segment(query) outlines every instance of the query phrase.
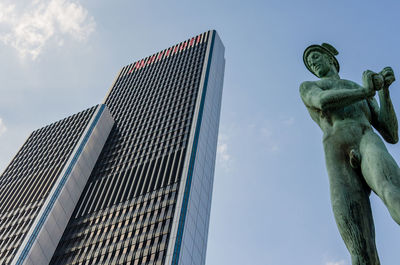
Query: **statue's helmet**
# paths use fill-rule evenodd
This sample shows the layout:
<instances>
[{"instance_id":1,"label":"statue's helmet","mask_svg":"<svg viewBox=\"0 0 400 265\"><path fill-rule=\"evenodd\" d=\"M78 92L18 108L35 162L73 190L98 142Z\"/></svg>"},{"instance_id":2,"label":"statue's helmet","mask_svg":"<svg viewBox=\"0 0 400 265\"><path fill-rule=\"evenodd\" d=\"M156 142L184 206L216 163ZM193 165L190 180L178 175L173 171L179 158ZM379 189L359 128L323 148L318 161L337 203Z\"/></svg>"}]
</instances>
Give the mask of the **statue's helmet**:
<instances>
[{"instance_id":1,"label":"statue's helmet","mask_svg":"<svg viewBox=\"0 0 400 265\"><path fill-rule=\"evenodd\" d=\"M334 65L338 73L340 69L340 68L339 64L335 56L339 54L337 50L331 45L327 43L323 43L320 45L314 44L307 47L304 52L303 55L303 61L308 70L315 75L315 74L310 67L309 62L308 64L307 58L310 53L314 51L318 51L319 52L327 55L331 58Z\"/></svg>"}]
</instances>

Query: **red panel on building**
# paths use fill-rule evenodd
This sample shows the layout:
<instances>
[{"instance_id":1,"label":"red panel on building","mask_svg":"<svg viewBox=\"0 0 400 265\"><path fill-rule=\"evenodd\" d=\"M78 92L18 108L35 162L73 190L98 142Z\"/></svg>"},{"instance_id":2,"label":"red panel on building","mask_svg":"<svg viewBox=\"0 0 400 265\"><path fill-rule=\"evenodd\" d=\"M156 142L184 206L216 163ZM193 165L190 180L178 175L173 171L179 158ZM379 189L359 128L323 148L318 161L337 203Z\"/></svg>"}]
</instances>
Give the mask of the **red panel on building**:
<instances>
[{"instance_id":1,"label":"red panel on building","mask_svg":"<svg viewBox=\"0 0 400 265\"><path fill-rule=\"evenodd\" d=\"M190 41L189 46L190 47L193 45L195 38L194 36Z\"/></svg>"},{"instance_id":2,"label":"red panel on building","mask_svg":"<svg viewBox=\"0 0 400 265\"><path fill-rule=\"evenodd\" d=\"M185 42L181 44L180 49L181 50L182 50L187 46L187 42L185 40Z\"/></svg>"}]
</instances>

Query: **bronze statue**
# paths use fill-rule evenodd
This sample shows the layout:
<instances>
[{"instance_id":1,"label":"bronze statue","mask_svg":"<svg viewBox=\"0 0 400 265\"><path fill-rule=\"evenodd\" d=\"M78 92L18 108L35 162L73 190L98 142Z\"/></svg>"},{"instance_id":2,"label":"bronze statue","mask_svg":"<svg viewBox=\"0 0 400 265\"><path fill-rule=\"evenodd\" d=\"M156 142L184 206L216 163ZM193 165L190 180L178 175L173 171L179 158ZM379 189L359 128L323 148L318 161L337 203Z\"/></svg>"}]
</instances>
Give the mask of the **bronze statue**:
<instances>
[{"instance_id":1,"label":"bronze statue","mask_svg":"<svg viewBox=\"0 0 400 265\"><path fill-rule=\"evenodd\" d=\"M395 80L393 70L389 67L384 68L381 72L377 73L368 70L363 73L363 85L339 78L339 63L335 57L338 53L335 48L325 43L321 45L312 45L306 48L303 55L303 61L309 71L321 80L303 82L300 86L300 95L309 112L311 117L323 131L323 144L327 170L329 175L331 200L335 219L341 235L351 255L353 265L380 265L375 243L375 233L369 198L371 190L379 196L387 207L394 221L400 224L400 170L396 162L389 153L380 137L373 131L373 126L388 143L394 144L398 142L398 124L390 96L389 87ZM374 97L377 90L379 97L379 105Z\"/></svg>"}]
</instances>

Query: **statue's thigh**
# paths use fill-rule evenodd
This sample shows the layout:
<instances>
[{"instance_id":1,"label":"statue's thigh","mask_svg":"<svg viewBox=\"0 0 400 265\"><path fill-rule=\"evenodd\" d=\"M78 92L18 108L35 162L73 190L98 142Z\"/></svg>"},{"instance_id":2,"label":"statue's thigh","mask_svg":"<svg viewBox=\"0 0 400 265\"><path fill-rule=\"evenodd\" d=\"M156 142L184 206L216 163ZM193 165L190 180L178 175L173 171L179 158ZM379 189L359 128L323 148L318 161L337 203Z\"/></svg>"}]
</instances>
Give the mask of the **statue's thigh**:
<instances>
[{"instance_id":1,"label":"statue's thigh","mask_svg":"<svg viewBox=\"0 0 400 265\"><path fill-rule=\"evenodd\" d=\"M360 177L355 172L345 167L329 178L335 178L336 181L331 182L331 194L332 206L337 226L345 244L354 259L360 259L365 260L366 263L361 262L360 264L379 264L374 262L378 259L375 243L375 236L374 223L372 217L371 206L369 200L369 189L366 189L361 182L356 181L344 182L339 181L340 179L345 180L352 178L355 179ZM347 176L341 176L341 174L345 174Z\"/></svg>"},{"instance_id":2,"label":"statue's thigh","mask_svg":"<svg viewBox=\"0 0 400 265\"><path fill-rule=\"evenodd\" d=\"M365 180L372 190L380 197L388 190L397 190L400 194L400 170L396 162L387 150L382 140L375 133L371 133L364 136L360 144L361 160L361 169Z\"/></svg>"},{"instance_id":3,"label":"statue's thigh","mask_svg":"<svg viewBox=\"0 0 400 265\"><path fill-rule=\"evenodd\" d=\"M328 170L330 179L331 198L333 210L336 222L342 238L351 254L353 259L359 259L364 261L359 264L377 264L378 257L375 244L375 236L374 227L369 197L369 189L355 170L348 166L348 164L343 163L340 165L335 166L335 170Z\"/></svg>"}]
</instances>

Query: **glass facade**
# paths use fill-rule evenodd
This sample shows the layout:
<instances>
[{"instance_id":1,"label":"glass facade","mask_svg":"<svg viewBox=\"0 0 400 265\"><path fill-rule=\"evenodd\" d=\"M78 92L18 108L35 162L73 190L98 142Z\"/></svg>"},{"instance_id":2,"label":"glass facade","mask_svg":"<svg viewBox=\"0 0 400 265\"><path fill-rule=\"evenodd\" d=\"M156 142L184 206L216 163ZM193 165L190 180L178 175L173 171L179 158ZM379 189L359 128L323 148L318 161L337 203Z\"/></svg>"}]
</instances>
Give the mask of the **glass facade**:
<instances>
[{"instance_id":1,"label":"glass facade","mask_svg":"<svg viewBox=\"0 0 400 265\"><path fill-rule=\"evenodd\" d=\"M74 164L78 162L85 162L86 171L91 171L112 125L112 119L107 114L105 104L91 108L35 131L29 137L0 177L0 264L13 264L32 263L36 264L49 262L51 253L47 250L52 249L53 253L57 244L51 241L58 241L66 225L65 221L58 222L57 227L54 227L55 223L54 214L57 220L61 216L69 218L80 194L79 190L86 184L83 180L85 176L85 170ZM92 145L96 146L97 153L87 149ZM75 175L78 169L80 174L78 182L75 181ZM32 254L36 259L30 263ZM58 210L62 210L62 216ZM91 161L86 160L89 156ZM42 241L48 238L47 242ZM104 128L105 120L107 124ZM99 136L98 128L101 132ZM104 141L99 141L100 137Z\"/></svg>"},{"instance_id":2,"label":"glass facade","mask_svg":"<svg viewBox=\"0 0 400 265\"><path fill-rule=\"evenodd\" d=\"M221 105L225 62L224 55L224 46L216 33L214 38L210 40L212 43L210 52L208 69L206 71L203 86L203 91L204 101L200 103L199 110L198 135L195 136L193 149L193 165L188 166L194 170L188 170L187 184L183 196L183 205L178 223L178 229L177 237L181 235L181 239L175 240L174 251L172 253L172 264L189 265L200 265L205 263L211 202L218 135L219 121ZM179 226L181 226L181 231L179 231ZM187 206L185 210L185 203Z\"/></svg>"},{"instance_id":3,"label":"glass facade","mask_svg":"<svg viewBox=\"0 0 400 265\"><path fill-rule=\"evenodd\" d=\"M223 44L215 31L208 31L124 67L119 72L101 107L106 108L115 123L109 133L97 156L91 160L93 164L82 186L70 215L64 218L66 223L62 233L46 263L57 265L66 264L147 264L151 265L172 264L205 264L205 259L217 140L225 61ZM16 246L17 251L13 250L17 258L22 257L31 250ZM46 264L29 258L20 259L17 264ZM7 247L0 254L4 259L10 256ZM73 126L74 132L83 134L77 128Z\"/></svg>"}]
</instances>

